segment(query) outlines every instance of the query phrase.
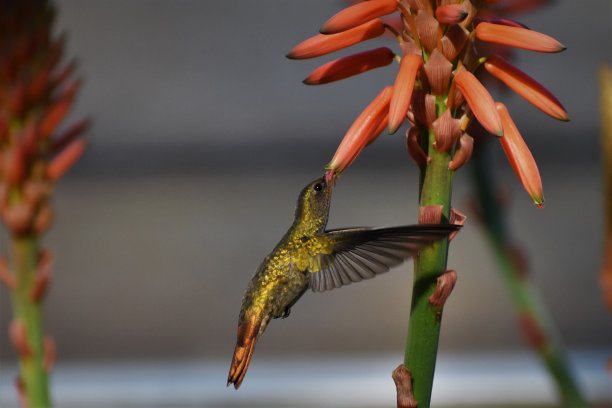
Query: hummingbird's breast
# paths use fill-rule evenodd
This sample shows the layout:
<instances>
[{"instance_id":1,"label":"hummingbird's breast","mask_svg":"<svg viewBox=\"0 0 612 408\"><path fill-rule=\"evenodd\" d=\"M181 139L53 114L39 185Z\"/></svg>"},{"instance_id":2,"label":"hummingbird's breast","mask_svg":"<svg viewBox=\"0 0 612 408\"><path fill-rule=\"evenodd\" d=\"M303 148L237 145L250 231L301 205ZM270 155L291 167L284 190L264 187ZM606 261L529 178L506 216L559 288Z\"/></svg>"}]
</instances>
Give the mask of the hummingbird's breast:
<instances>
[{"instance_id":1,"label":"hummingbird's breast","mask_svg":"<svg viewBox=\"0 0 612 408\"><path fill-rule=\"evenodd\" d=\"M280 317L291 304L302 294L309 284L308 277L294 265L295 249L290 245L279 245L264 261L256 273L248 288L243 301L243 313L254 313L265 316Z\"/></svg>"}]
</instances>

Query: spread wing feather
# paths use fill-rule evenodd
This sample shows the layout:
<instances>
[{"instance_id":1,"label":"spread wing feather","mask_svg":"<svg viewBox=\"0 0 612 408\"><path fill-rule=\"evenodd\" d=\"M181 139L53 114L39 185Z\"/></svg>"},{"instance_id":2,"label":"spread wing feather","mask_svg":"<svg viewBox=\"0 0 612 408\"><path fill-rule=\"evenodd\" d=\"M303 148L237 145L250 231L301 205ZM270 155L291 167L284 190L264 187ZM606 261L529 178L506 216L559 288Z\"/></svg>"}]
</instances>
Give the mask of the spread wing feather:
<instances>
[{"instance_id":1,"label":"spread wing feather","mask_svg":"<svg viewBox=\"0 0 612 408\"><path fill-rule=\"evenodd\" d=\"M319 255L321 268L319 272L310 272L310 286L313 291L318 292L326 291L366 279L370 279L386 271L418 253L420 249L448 235L460 227L455 225L417 225L375 229L363 228L338 229L325 232L325 240L331 240L332 253Z\"/></svg>"}]
</instances>

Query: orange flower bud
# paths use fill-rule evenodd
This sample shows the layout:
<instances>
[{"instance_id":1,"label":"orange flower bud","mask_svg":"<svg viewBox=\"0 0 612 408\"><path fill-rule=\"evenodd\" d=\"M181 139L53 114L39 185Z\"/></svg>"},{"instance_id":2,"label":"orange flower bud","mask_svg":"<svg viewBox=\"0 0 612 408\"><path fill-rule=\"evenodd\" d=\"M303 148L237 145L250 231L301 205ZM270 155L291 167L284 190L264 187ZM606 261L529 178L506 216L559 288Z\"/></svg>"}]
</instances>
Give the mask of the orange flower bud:
<instances>
[{"instance_id":1,"label":"orange flower bud","mask_svg":"<svg viewBox=\"0 0 612 408\"><path fill-rule=\"evenodd\" d=\"M478 39L482 41L505 45L539 52L546 52L551 53L563 51L566 47L553 38L544 34L531 30L520 27L482 22L476 26L475 32Z\"/></svg>"},{"instance_id":2,"label":"orange flower bud","mask_svg":"<svg viewBox=\"0 0 612 408\"><path fill-rule=\"evenodd\" d=\"M46 170L46 178L51 181L56 181L64 175L75 163L83 154L86 146L85 140L81 139L77 139L72 142L51 160Z\"/></svg>"},{"instance_id":3,"label":"orange flower bud","mask_svg":"<svg viewBox=\"0 0 612 408\"><path fill-rule=\"evenodd\" d=\"M471 72L463 70L455 75L454 82L461 93L465 98L470 108L477 119L487 131L498 136L503 135L503 130L501 121L493 100L491 96L484 86L480 82Z\"/></svg>"},{"instance_id":4,"label":"orange flower bud","mask_svg":"<svg viewBox=\"0 0 612 408\"><path fill-rule=\"evenodd\" d=\"M342 10L329 19L319 31L323 34L332 34L342 32L360 25L371 20L394 12L397 8L397 0L371 0L358 3Z\"/></svg>"},{"instance_id":5,"label":"orange flower bud","mask_svg":"<svg viewBox=\"0 0 612 408\"><path fill-rule=\"evenodd\" d=\"M567 121L569 120L568 114L562 104L543 86L522 71L510 64L502 58L498 56L494 56L487 59L484 65L486 70L528 101L540 110L556 119Z\"/></svg>"},{"instance_id":6,"label":"orange flower bud","mask_svg":"<svg viewBox=\"0 0 612 408\"><path fill-rule=\"evenodd\" d=\"M388 47L382 47L376 49L356 54L338 59L325 64L314 70L303 82L308 85L319 85L343 79L366 72L370 70L388 65L393 61L395 54Z\"/></svg>"},{"instance_id":7,"label":"orange flower bud","mask_svg":"<svg viewBox=\"0 0 612 408\"><path fill-rule=\"evenodd\" d=\"M379 19L374 20L340 33L328 35L320 34L306 40L294 47L286 56L291 59L304 59L318 57L343 49L364 41L381 36L385 31L385 24Z\"/></svg>"},{"instance_id":8,"label":"orange flower bud","mask_svg":"<svg viewBox=\"0 0 612 408\"><path fill-rule=\"evenodd\" d=\"M513 121L505 105L497 102L496 107L501 118L504 130L504 135L500 139L504 151L512 167L522 183L525 189L538 207L543 207L544 198L542 184L538 168L536 162Z\"/></svg>"},{"instance_id":9,"label":"orange flower bud","mask_svg":"<svg viewBox=\"0 0 612 408\"><path fill-rule=\"evenodd\" d=\"M456 24L464 20L468 16L468 12L465 7L461 4L449 4L437 7L435 14L436 18L440 23L445 24Z\"/></svg>"},{"instance_id":10,"label":"orange flower bud","mask_svg":"<svg viewBox=\"0 0 612 408\"><path fill-rule=\"evenodd\" d=\"M394 134L403 122L406 116L411 100L415 81L419 68L423 63L421 55L412 54L403 56L393 89L393 95L390 103L389 116L389 133Z\"/></svg>"},{"instance_id":11,"label":"orange flower bud","mask_svg":"<svg viewBox=\"0 0 612 408\"><path fill-rule=\"evenodd\" d=\"M378 136L375 132L380 129L380 123L387 116L393 88L389 86L384 88L370 104L365 109L354 122L345 135L331 161L325 168L337 174L342 172L352 163L362 150Z\"/></svg>"}]
</instances>

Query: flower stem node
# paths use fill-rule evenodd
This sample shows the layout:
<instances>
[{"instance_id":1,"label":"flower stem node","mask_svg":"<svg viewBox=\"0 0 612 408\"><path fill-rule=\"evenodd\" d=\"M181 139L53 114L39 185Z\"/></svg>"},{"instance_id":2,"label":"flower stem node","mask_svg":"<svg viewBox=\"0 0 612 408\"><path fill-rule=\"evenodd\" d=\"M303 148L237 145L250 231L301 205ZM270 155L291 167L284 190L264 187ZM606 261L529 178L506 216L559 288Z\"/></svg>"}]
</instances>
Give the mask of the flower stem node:
<instances>
[{"instance_id":1,"label":"flower stem node","mask_svg":"<svg viewBox=\"0 0 612 408\"><path fill-rule=\"evenodd\" d=\"M19 319L13 319L9 326L9 333L10 339L15 349L20 356L21 357L29 357L32 353L32 349L28 342L28 338L27 334L26 327L23 321Z\"/></svg>"},{"instance_id":2,"label":"flower stem node","mask_svg":"<svg viewBox=\"0 0 612 408\"><path fill-rule=\"evenodd\" d=\"M397 394L397 408L418 408L418 403L414 397L412 382L412 376L405 365L401 364L392 372L392 377L396 386Z\"/></svg>"},{"instance_id":3,"label":"flower stem node","mask_svg":"<svg viewBox=\"0 0 612 408\"><path fill-rule=\"evenodd\" d=\"M457 279L457 272L451 269L438 276L435 289L431 296L428 299L429 303L438 308L443 308L446 301L452 292L456 283Z\"/></svg>"},{"instance_id":4,"label":"flower stem node","mask_svg":"<svg viewBox=\"0 0 612 408\"><path fill-rule=\"evenodd\" d=\"M443 205L430 205L424 206L419 207L419 218L418 220L419 224L438 224L442 223L443 209Z\"/></svg>"}]
</instances>

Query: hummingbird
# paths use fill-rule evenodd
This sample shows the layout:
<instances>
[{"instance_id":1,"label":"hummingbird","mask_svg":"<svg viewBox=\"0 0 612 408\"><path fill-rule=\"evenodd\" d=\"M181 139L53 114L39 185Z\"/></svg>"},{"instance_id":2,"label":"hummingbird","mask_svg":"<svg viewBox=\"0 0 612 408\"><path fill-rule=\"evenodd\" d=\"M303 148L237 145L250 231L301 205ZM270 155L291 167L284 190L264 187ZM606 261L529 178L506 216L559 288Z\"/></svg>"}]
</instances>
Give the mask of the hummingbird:
<instances>
[{"instance_id":1,"label":"hummingbird","mask_svg":"<svg viewBox=\"0 0 612 408\"><path fill-rule=\"evenodd\" d=\"M459 226L446 224L427 224L381 228L350 228L326 230L333 187L333 179L321 177L308 184L301 192L298 199L294 222L273 250L262 262L249 284L244 295L238 323L237 340L226 385L233 384L235 389L239 388L246 374L257 340L264 332L271 319L288 317L292 307L309 288L315 292L327 291L377 276L418 253L420 249L458 230Z\"/></svg>"}]
</instances>

